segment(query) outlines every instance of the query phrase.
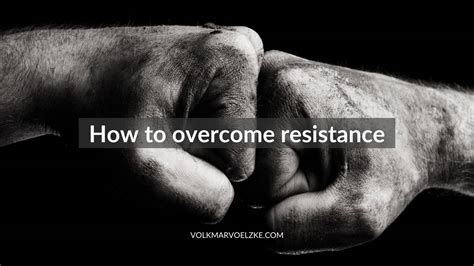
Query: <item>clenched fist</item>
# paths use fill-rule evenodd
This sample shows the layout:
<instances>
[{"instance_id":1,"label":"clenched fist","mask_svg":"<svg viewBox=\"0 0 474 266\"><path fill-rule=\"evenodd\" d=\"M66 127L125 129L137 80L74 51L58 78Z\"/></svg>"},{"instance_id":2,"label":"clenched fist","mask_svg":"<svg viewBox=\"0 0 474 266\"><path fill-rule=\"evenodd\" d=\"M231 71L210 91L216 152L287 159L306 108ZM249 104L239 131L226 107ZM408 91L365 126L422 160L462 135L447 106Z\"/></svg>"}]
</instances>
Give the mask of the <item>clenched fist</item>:
<instances>
[{"instance_id":1,"label":"clenched fist","mask_svg":"<svg viewBox=\"0 0 474 266\"><path fill-rule=\"evenodd\" d=\"M162 118L185 117L217 117L254 118L256 110L256 84L263 52L262 42L256 33L246 27L214 27L159 26L155 27L129 27L94 29L52 29L23 32L0 36L0 144L5 145L39 135L51 133L60 135L67 139L73 147L77 145L77 122L79 117L153 117ZM201 150L190 153L178 147L174 149L131 149L118 152L135 178L142 179L153 190L160 205L181 210L196 217L205 222L217 222L223 217L232 201L234 193L229 179L238 181L246 179L254 170L255 149Z\"/></svg>"},{"instance_id":2,"label":"clenched fist","mask_svg":"<svg viewBox=\"0 0 474 266\"><path fill-rule=\"evenodd\" d=\"M306 149L290 145L286 148L257 150L255 174L243 184L244 198L253 205L263 205L267 207L266 222L271 230L283 232L285 237L272 243L272 248L282 253L295 253L342 249L372 240L381 234L396 218L417 194L428 188L442 187L474 195L473 156L474 131L473 110L474 96L446 89L434 89L406 82L379 74L363 72L314 62L281 52L266 52L260 75L258 113L260 117L309 118L396 118L396 149Z\"/></svg>"}]
</instances>

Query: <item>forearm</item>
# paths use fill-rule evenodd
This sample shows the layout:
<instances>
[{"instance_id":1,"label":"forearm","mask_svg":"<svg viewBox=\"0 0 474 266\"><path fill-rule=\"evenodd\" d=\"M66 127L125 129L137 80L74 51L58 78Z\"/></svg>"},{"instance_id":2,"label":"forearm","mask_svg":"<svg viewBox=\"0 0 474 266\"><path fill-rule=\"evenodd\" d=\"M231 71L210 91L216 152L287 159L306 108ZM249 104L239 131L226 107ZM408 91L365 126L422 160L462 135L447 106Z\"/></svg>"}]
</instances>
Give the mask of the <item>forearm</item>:
<instances>
[{"instance_id":1,"label":"forearm","mask_svg":"<svg viewBox=\"0 0 474 266\"><path fill-rule=\"evenodd\" d=\"M423 85L382 75L320 64L318 72L329 81L332 89L318 88L319 93L327 96L321 96L317 103L323 114L328 109L332 116L347 117L394 117L396 121L396 148L404 152L407 160L412 161L417 172L418 182L422 187L442 187L455 190L467 194L474 194L474 168L473 164L474 156L474 96L472 92L455 90L448 87L436 87Z\"/></svg>"},{"instance_id":2,"label":"forearm","mask_svg":"<svg viewBox=\"0 0 474 266\"><path fill-rule=\"evenodd\" d=\"M111 66L118 66L110 61L124 60L122 64L126 64L126 56L133 53L133 49L124 46L123 41L127 36L123 31L119 32L113 29L101 30L47 30L31 31L2 36L0 38L0 110L0 142L1 146L39 135L55 132L64 119L72 118L73 113L87 112L84 107L94 108L93 103L88 102L92 95L96 93L103 81L103 77Z\"/></svg>"},{"instance_id":3,"label":"forearm","mask_svg":"<svg viewBox=\"0 0 474 266\"><path fill-rule=\"evenodd\" d=\"M142 97L147 93L135 91L141 86L145 91L150 84L132 84L137 80L144 80L139 77L142 69L146 68L144 75L160 75L164 77L177 78L178 72L183 70L178 61L174 62L173 57L183 58L202 55L185 54L192 50L185 44L189 42L198 45L214 30L201 27L175 26L154 26L152 27L118 27L94 29L55 29L30 31L0 36L0 132L0 145L5 145L27 138L55 131L63 131L57 128L78 123L73 119L79 116L114 116L127 115L128 107L144 99L137 99L132 97ZM170 84L156 88L161 90L176 84ZM170 100L177 92L168 92ZM187 58L186 67L192 58ZM184 82L184 77L175 82ZM155 108L164 108L162 105Z\"/></svg>"},{"instance_id":4,"label":"forearm","mask_svg":"<svg viewBox=\"0 0 474 266\"><path fill-rule=\"evenodd\" d=\"M31 56L33 54L40 55L36 42L24 35L9 35L0 37L0 139L0 146L7 145L14 142L46 133L48 130L45 126L34 122L36 119L30 116L34 113L35 100L33 96L35 90L42 90L41 85L41 78L40 74L45 60L40 60Z\"/></svg>"}]
</instances>

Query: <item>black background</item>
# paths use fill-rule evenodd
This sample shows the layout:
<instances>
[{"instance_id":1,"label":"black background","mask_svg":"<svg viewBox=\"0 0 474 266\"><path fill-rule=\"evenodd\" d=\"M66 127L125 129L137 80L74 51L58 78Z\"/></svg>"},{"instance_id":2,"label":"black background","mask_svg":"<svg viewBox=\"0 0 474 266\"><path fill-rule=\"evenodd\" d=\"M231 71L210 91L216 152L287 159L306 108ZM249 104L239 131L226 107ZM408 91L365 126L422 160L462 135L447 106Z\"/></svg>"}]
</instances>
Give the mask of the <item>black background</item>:
<instances>
[{"instance_id":1,"label":"black background","mask_svg":"<svg viewBox=\"0 0 474 266\"><path fill-rule=\"evenodd\" d=\"M267 9L254 10L250 4L242 3L227 6L220 10L214 10L212 5L196 7L187 4L168 6L158 3L136 6L76 2L51 5L12 4L4 5L0 19L0 30L36 26L78 26L93 27L115 25L152 25L167 24L200 25L209 22L225 25L245 25L259 32L266 50L278 49L317 61L394 75L407 79L449 84L453 86L474 87L473 62L474 33L470 32L471 18L462 12L442 9L437 12L388 7L382 11L361 11L350 8L343 12L339 7L311 6L291 2L279 10ZM90 251L122 257L138 248L137 256L155 258L170 253L185 257L189 254L206 256L227 255L228 259L243 256L274 256L261 241L190 240L189 231L239 231L262 230L259 224L260 213L243 208L237 199L223 223L215 226L198 226L189 221L167 221L151 208L137 207L136 195L122 195L118 187L110 186L111 180L120 178L119 166L104 167L95 160L104 158L92 152L77 151L65 145L59 138L48 136L0 148L0 240L3 255L40 251L43 256L74 253L80 257ZM382 259L396 258L401 259L413 255L423 259L440 257L447 258L465 257L472 260L471 252L474 235L473 199L446 191L429 191L416 198L384 234L371 243L341 252L306 255L302 258L314 259L348 257L374 258L373 255L388 255Z\"/></svg>"}]
</instances>

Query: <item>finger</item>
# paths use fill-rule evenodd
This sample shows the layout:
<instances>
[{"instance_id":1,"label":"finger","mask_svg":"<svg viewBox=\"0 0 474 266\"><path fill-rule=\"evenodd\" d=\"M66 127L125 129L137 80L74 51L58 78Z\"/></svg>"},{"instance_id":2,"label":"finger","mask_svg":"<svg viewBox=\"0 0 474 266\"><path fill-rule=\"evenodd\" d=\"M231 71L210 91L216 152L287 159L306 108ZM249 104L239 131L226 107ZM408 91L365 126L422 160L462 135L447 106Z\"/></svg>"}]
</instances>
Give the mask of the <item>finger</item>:
<instances>
[{"instance_id":1,"label":"finger","mask_svg":"<svg viewBox=\"0 0 474 266\"><path fill-rule=\"evenodd\" d=\"M129 162L134 173L144 180L157 198L160 204L165 206L171 211L175 209L182 210L185 214L193 217L197 217L200 221L207 223L215 223L219 221L223 218L233 199L234 192L232 186L226 176L215 167L203 160L193 156L186 152L180 149L169 148L165 149L148 149L137 149L130 151Z\"/></svg>"},{"instance_id":2,"label":"finger","mask_svg":"<svg viewBox=\"0 0 474 266\"><path fill-rule=\"evenodd\" d=\"M263 59L264 51L263 43L259 35L253 30L247 27L237 26L231 26L229 27L225 27L225 29L236 31L246 36L252 44L255 51L256 51L259 65L261 64Z\"/></svg>"},{"instance_id":3,"label":"finger","mask_svg":"<svg viewBox=\"0 0 474 266\"><path fill-rule=\"evenodd\" d=\"M336 163L333 159L334 152L327 149L316 150L293 150L293 152L280 153L269 151L258 154L256 171L259 175L252 179L265 179L265 185L271 188L270 198L275 205L268 210L266 216L266 223L272 231L283 232L284 238L274 240L271 244L271 248L281 253L296 253L338 249L367 241L372 238L369 223L364 221L365 217L346 199L344 195L356 195L353 191L339 189L336 182L324 189L329 181L331 173L331 163ZM307 87L313 87L302 70L308 61L285 53L275 51L266 53L260 75L261 84L258 89L259 95L259 113L266 117L294 117L299 118L310 117L315 110L304 104L308 97L307 91L301 90L304 84L311 84ZM275 168L271 175L264 175L272 166L272 162L286 162L288 169L281 166Z\"/></svg>"},{"instance_id":4,"label":"finger","mask_svg":"<svg viewBox=\"0 0 474 266\"><path fill-rule=\"evenodd\" d=\"M258 149L257 152L255 172L251 178L237 187L239 193L246 204L256 208L266 206L273 202L277 202L287 196L293 195L297 193L308 192L308 186L307 181L299 169L299 158L295 151L289 147L285 149Z\"/></svg>"},{"instance_id":5,"label":"finger","mask_svg":"<svg viewBox=\"0 0 474 266\"><path fill-rule=\"evenodd\" d=\"M342 165L345 156L342 151L333 149L312 149L302 150L288 147L283 149L263 149L257 150L256 164L256 168L252 178L237 188L248 205L255 207L262 207L271 204L275 204L284 199L291 196L303 193L317 191L325 189L334 179Z\"/></svg>"},{"instance_id":6,"label":"finger","mask_svg":"<svg viewBox=\"0 0 474 266\"><path fill-rule=\"evenodd\" d=\"M280 201L284 198L297 194L315 190L318 184L318 180L314 174L306 169L307 154L301 150L294 149L291 145L283 149L265 149L257 150L256 167L255 172L251 179L236 188L241 191L242 197L246 203L254 207L259 207ZM260 83L258 89L259 96L258 101L258 116L265 118L304 118L303 112L305 107L299 100L299 97L293 87L288 87L286 82L279 77L282 69L283 70L293 61L300 63L302 59L296 57L282 52L273 51L266 53L262 65L259 78ZM316 158L312 158L311 167L315 167Z\"/></svg>"},{"instance_id":7,"label":"finger","mask_svg":"<svg viewBox=\"0 0 474 266\"><path fill-rule=\"evenodd\" d=\"M207 31L194 35L186 35L182 38L178 38L170 53L174 56L160 76L167 79L151 79L155 82L148 87L155 88L168 88L170 97L164 97L161 90L158 98L155 94L145 98L148 103L141 113L146 116L150 114L166 117L168 113L181 117L200 117L255 118L255 104L256 82L260 65L254 45L247 36L237 31L224 30ZM193 150L171 149L138 149L131 152L132 167L139 176L149 183L160 203L170 209L182 209L206 222L217 222L223 217L232 201L233 190L228 178L232 180L241 180L246 178L253 172L255 149L203 149ZM174 99L161 111L156 109L155 98ZM150 70L151 74L157 68L152 64ZM174 85L170 86L168 80L172 80Z\"/></svg>"},{"instance_id":8,"label":"finger","mask_svg":"<svg viewBox=\"0 0 474 266\"><path fill-rule=\"evenodd\" d=\"M267 223L271 230L284 232L285 238L272 243L275 250L286 253L344 249L370 241L378 237L405 208L410 201L421 191L420 182L425 182L409 167L399 167L392 162L397 162L408 166L406 157L400 156L395 150L371 149L355 149L347 152L342 160L332 160L330 165L339 164L346 166L338 168L338 174L330 185L322 191L305 193L289 197L272 207L267 213Z\"/></svg>"},{"instance_id":9,"label":"finger","mask_svg":"<svg viewBox=\"0 0 474 266\"><path fill-rule=\"evenodd\" d=\"M266 218L270 229L284 233L284 238L275 240L271 245L274 250L285 253L295 253L342 249L370 241L378 236L400 213L419 191L425 181L415 169L411 156L399 150L379 149L355 149L351 150L329 149L295 150L295 154L264 153L262 158L257 158L257 168L255 172L259 173L262 166L262 178L274 191L276 200L284 199L268 210ZM268 117L274 115L278 117L309 117L323 115L330 117L340 117L362 116L357 110L352 110L337 90L333 90L332 81L317 71L321 66L300 58L279 52L267 52L260 75L261 85L258 89L259 95L259 114ZM273 172L274 176L264 176L269 167L259 161L285 162L279 157L298 156L298 160L289 160L298 162L298 166L292 166L290 171L276 168L278 172ZM311 179L316 179L314 189L323 191L315 192L311 188Z\"/></svg>"},{"instance_id":10,"label":"finger","mask_svg":"<svg viewBox=\"0 0 474 266\"><path fill-rule=\"evenodd\" d=\"M250 29L243 27L227 27L216 34L207 42L207 48L216 50L214 57L218 65L215 74L206 91L198 103L191 112L191 116L198 117L231 118L256 118L256 86L261 59L263 55L263 45L258 35ZM205 159L218 167L233 181L242 181L249 177L254 171L255 155L255 148L229 148L227 149L205 149L191 150L190 153Z\"/></svg>"},{"instance_id":11,"label":"finger","mask_svg":"<svg viewBox=\"0 0 474 266\"><path fill-rule=\"evenodd\" d=\"M361 244L374 239L382 232L385 227L385 222L378 219L379 216L373 214L367 207L344 203L348 200L341 191L334 189L329 189L322 192L315 192L300 194L286 199L273 207L267 212L266 219L270 230L284 233L284 239L278 239L271 243L271 248L278 252L285 253L302 253L331 250L339 250Z\"/></svg>"},{"instance_id":12,"label":"finger","mask_svg":"<svg viewBox=\"0 0 474 266\"><path fill-rule=\"evenodd\" d=\"M259 64L260 64L263 58L264 51L263 47L263 43L259 35L253 30L247 27L239 26L222 26L216 25L212 23L208 23L204 25L204 27L209 28L216 30L224 29L226 30L235 31L245 35L252 44L254 48L257 53L259 60Z\"/></svg>"}]
</instances>

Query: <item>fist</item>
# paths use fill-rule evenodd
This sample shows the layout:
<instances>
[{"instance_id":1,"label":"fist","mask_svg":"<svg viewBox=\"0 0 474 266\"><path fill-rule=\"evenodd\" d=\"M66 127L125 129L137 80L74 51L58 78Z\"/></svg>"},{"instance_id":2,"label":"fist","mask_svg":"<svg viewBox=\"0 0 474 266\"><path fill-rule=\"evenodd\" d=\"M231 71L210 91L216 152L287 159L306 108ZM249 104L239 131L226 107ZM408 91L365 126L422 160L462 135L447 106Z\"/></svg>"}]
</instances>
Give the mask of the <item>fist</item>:
<instances>
[{"instance_id":1,"label":"fist","mask_svg":"<svg viewBox=\"0 0 474 266\"><path fill-rule=\"evenodd\" d=\"M248 28L222 28L216 29L171 27L165 33L148 35L147 45L141 47L143 58L133 57L130 71L132 83L125 85L126 105L118 109L129 111L123 115L130 117L216 117L253 118L256 114L256 84L263 52L262 44L257 34ZM154 190L160 205L182 210L206 223L214 223L223 218L233 199L233 189L229 180L242 181L254 171L255 149L204 149L189 151L177 149L135 149L125 151L129 166L136 175L147 180L148 185Z\"/></svg>"},{"instance_id":2,"label":"fist","mask_svg":"<svg viewBox=\"0 0 474 266\"><path fill-rule=\"evenodd\" d=\"M263 52L262 42L256 32L244 27L201 27L163 26L159 27L129 27L75 30L49 30L18 33L4 38L7 45L22 47L18 40L28 41L29 49L22 55L27 61L19 65L35 65L28 84L38 85L30 91L24 90L24 96L30 103L22 112L23 121L41 124L36 126L58 134L70 141L72 146L77 146L77 117L147 117L166 118L211 117L252 118L256 116L256 85ZM234 192L229 180L238 181L246 179L254 171L255 149L186 150L177 147L170 149L130 149L118 151L110 150L104 152L120 156L124 167L137 179L146 184L155 196L154 200L165 210L174 211L179 210L204 222L211 223L219 221L225 214L233 199ZM13 58L15 50L7 54ZM13 73L15 65L9 68Z\"/></svg>"},{"instance_id":3,"label":"fist","mask_svg":"<svg viewBox=\"0 0 474 266\"><path fill-rule=\"evenodd\" d=\"M421 122L413 116L410 108L417 108L416 99L420 98L417 91L409 92L407 88L413 85L388 77L314 62L281 52L266 52L260 75L258 113L260 117L311 118L396 118L396 149L306 149L289 145L286 149L257 149L255 174L244 185L243 197L253 205L263 205L268 208L266 212L266 223L271 230L285 233L283 238L272 243L272 248L282 253L299 253L328 250L337 250L360 244L374 239L382 233L418 193L431 186L428 177L430 170L423 158L428 158L426 151L435 150L439 139L432 129L441 128L441 124L435 121Z\"/></svg>"}]
</instances>

